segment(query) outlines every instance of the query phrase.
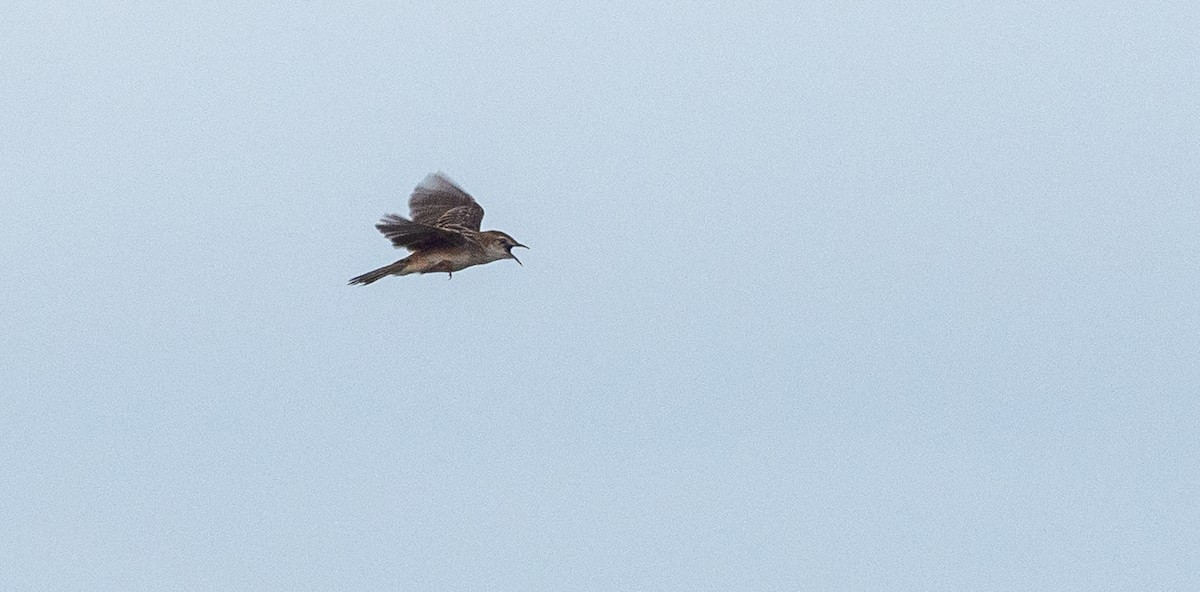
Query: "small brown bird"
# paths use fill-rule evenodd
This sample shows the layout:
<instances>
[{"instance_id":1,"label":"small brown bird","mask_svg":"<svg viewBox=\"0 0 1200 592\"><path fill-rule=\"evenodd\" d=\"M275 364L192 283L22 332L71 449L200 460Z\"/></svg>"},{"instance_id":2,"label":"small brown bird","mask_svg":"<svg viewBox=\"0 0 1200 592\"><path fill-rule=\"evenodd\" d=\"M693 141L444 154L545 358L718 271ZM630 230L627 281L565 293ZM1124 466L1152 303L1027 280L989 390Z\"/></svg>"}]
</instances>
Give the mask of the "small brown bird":
<instances>
[{"instance_id":1,"label":"small brown bird","mask_svg":"<svg viewBox=\"0 0 1200 592\"><path fill-rule=\"evenodd\" d=\"M409 201L411 220L392 214L385 215L376 226L397 248L406 248L412 252L409 256L396 262L351 279L348 284L369 284L389 275L405 275L415 273L445 272L449 274L473 266L504 259L512 259L520 262L511 252L514 247L527 248L502 231L479 231L484 210L473 198L440 172L428 175L414 190Z\"/></svg>"}]
</instances>

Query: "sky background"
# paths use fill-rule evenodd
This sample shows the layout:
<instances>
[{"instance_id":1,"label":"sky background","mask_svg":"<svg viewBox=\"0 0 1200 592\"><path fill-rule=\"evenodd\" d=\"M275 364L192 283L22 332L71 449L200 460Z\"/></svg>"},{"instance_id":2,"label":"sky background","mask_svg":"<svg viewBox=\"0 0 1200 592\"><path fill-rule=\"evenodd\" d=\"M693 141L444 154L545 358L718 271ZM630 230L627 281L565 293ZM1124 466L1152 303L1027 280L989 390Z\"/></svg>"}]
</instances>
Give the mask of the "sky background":
<instances>
[{"instance_id":1,"label":"sky background","mask_svg":"<svg viewBox=\"0 0 1200 592\"><path fill-rule=\"evenodd\" d=\"M841 2L590 3L8 2L0 11L0 553L0 590L1200 590L1200 305L1200 8L1169 2ZM347 279L402 257L372 226L382 213L406 213L408 192L433 170L445 171L485 206L484 228L502 229L532 248L511 262L349 288Z\"/></svg>"}]
</instances>

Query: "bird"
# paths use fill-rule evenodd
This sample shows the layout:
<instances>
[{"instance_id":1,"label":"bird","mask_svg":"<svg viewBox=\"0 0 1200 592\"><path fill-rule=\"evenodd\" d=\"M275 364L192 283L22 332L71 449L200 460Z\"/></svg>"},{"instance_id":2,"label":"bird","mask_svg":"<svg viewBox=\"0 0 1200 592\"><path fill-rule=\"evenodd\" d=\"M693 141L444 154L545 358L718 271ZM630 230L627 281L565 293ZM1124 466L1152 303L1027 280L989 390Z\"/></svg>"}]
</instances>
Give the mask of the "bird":
<instances>
[{"instance_id":1,"label":"bird","mask_svg":"<svg viewBox=\"0 0 1200 592\"><path fill-rule=\"evenodd\" d=\"M414 189L409 200L411 220L395 214L385 214L376 227L397 248L406 248L412 253L403 259L350 279L348 285L366 285L390 275L402 275L446 272L452 279L452 273L470 267L510 258L523 265L511 251L516 247L528 248L506 233L496 230L480 231L484 211L474 198L441 172L428 174Z\"/></svg>"}]
</instances>

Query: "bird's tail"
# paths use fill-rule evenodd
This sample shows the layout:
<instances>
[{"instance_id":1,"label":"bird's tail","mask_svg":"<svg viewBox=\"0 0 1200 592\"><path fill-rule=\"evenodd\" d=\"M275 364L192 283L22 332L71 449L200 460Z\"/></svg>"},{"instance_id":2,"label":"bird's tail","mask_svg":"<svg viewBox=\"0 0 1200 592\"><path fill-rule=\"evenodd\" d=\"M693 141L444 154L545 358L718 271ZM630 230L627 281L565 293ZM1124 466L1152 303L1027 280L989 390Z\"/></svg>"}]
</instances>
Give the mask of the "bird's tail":
<instances>
[{"instance_id":1,"label":"bird's tail","mask_svg":"<svg viewBox=\"0 0 1200 592\"><path fill-rule=\"evenodd\" d=\"M364 285L372 283L389 275L404 275L408 264L408 259L406 258L391 264L368 272L354 278L349 281L349 285Z\"/></svg>"}]
</instances>

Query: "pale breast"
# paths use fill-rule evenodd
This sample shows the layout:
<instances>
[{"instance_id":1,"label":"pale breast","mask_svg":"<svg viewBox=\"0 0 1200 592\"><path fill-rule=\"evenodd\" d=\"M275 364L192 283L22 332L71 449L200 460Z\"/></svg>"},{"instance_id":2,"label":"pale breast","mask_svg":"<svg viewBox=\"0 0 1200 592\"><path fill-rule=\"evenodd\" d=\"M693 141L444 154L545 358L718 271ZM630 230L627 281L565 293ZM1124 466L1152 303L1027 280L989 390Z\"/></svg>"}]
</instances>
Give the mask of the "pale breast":
<instances>
[{"instance_id":1,"label":"pale breast","mask_svg":"<svg viewBox=\"0 0 1200 592\"><path fill-rule=\"evenodd\" d=\"M468 248L456 248L454 249L434 249L415 253L410 256L410 268L419 273L440 272L455 272L474 265L487 262L484 258L481 250Z\"/></svg>"}]
</instances>

